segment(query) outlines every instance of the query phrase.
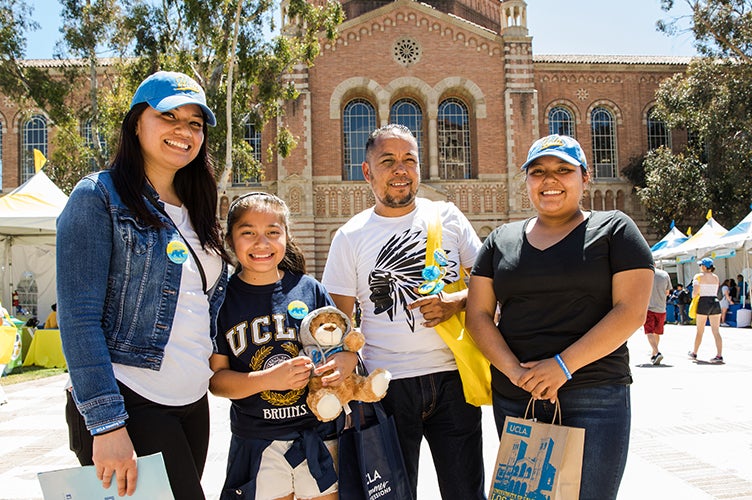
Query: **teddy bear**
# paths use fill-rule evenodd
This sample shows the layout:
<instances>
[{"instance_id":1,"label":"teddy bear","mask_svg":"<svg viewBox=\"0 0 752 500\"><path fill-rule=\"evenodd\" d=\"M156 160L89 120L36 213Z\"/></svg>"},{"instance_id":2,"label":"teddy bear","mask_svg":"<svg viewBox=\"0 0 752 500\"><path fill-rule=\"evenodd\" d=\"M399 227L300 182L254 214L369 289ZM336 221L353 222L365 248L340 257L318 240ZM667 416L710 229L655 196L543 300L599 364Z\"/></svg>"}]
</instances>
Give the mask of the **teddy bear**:
<instances>
[{"instance_id":1,"label":"teddy bear","mask_svg":"<svg viewBox=\"0 0 752 500\"><path fill-rule=\"evenodd\" d=\"M363 334L359 331L351 328L350 318L334 306L326 306L311 311L302 321L300 329L300 340L303 346L303 353L310 357L313 362L317 366L327 361L328 356L341 351L356 352L362 348L365 342ZM376 402L382 399L387 391L391 375L386 369L376 369L366 377L354 372L336 387L324 387L321 381L321 376L312 375L308 385L309 393L307 400L308 406L316 417L323 422L334 420L341 413L344 406L350 401Z\"/></svg>"}]
</instances>

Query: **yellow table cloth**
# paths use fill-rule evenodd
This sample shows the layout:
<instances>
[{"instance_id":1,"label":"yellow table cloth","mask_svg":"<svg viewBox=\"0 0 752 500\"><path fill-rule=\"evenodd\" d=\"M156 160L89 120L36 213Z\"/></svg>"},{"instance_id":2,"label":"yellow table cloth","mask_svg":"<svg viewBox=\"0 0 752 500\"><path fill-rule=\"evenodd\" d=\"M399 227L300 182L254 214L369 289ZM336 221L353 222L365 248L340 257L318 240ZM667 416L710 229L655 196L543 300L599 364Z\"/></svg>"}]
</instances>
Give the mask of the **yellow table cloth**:
<instances>
[{"instance_id":1,"label":"yellow table cloth","mask_svg":"<svg viewBox=\"0 0 752 500\"><path fill-rule=\"evenodd\" d=\"M62 351L62 344L59 330L45 329L37 329L34 335L23 363L23 366L29 366L33 365L50 368L67 368L67 364Z\"/></svg>"}]
</instances>

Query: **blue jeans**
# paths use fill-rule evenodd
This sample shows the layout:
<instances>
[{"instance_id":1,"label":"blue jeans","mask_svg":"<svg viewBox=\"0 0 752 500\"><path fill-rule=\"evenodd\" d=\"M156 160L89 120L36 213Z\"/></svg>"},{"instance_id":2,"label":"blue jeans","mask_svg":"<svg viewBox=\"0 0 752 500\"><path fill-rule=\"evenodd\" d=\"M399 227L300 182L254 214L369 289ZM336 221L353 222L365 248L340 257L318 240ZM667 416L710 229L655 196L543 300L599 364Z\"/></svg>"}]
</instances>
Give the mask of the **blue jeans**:
<instances>
[{"instance_id":1,"label":"blue jeans","mask_svg":"<svg viewBox=\"0 0 752 500\"><path fill-rule=\"evenodd\" d=\"M465 402L460 377L456 370L391 381L387 394L382 403L388 414L393 414L414 498L417 498L418 465L421 443L424 435L429 444L437 474L441 497L446 500L485 500L481 426L481 409Z\"/></svg>"},{"instance_id":2,"label":"blue jeans","mask_svg":"<svg viewBox=\"0 0 752 500\"><path fill-rule=\"evenodd\" d=\"M631 419L630 387L626 385L606 385L569 390L558 393L562 416L562 424L567 426L585 428L585 437L580 500L607 500L616 498L626 463L628 453ZM510 400L493 393L493 407L497 430L500 436L506 416L523 417L529 400ZM554 405L547 401L535 401L535 415L538 420L545 422L552 422Z\"/></svg>"}]
</instances>

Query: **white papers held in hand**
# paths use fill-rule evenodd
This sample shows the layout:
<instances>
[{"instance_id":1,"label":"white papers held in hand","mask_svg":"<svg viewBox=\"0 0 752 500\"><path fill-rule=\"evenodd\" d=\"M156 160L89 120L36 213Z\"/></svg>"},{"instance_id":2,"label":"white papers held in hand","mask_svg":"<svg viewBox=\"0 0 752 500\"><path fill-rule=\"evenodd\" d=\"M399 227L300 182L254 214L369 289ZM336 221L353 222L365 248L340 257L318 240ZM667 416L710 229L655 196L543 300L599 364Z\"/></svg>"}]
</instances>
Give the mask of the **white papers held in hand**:
<instances>
[{"instance_id":1,"label":"white papers held in hand","mask_svg":"<svg viewBox=\"0 0 752 500\"><path fill-rule=\"evenodd\" d=\"M96 476L95 466L85 466L72 468L38 473L38 477L45 500L113 500L118 499L117 482L114 475L109 489L104 489L101 482ZM138 475L137 486L134 496L126 497L130 500L175 500L170 487L162 453L137 458Z\"/></svg>"}]
</instances>

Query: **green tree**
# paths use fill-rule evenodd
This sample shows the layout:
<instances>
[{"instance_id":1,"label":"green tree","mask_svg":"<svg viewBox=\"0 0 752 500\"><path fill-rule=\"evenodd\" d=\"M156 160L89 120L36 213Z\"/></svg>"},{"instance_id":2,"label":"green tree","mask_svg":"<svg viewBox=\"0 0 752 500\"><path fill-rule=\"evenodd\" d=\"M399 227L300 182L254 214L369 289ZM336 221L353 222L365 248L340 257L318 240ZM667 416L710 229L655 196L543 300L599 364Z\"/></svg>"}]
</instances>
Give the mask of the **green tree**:
<instances>
[{"instance_id":1,"label":"green tree","mask_svg":"<svg viewBox=\"0 0 752 500\"><path fill-rule=\"evenodd\" d=\"M125 1L126 14L122 26L121 37L132 42L137 59L124 70L124 77L134 82L158 69L179 70L193 76L206 90L208 103L217 115L218 125L210 131L210 144L214 158L224 158L224 169L218 169L221 191L227 183L233 169L248 177L256 177L262 174L260 165L254 161L248 144L242 141L246 120L259 130L270 122L277 128L278 121L274 119L282 115L284 102L297 99L299 92L288 77L296 64L311 65L319 52L321 35L332 40L336 35L336 27L344 20L340 3L332 1L318 7L304 0L290 0L283 3L286 19L291 20L280 35L269 37L275 29L273 17L276 11L274 2L267 0L248 1L244 0L166 0L160 4L136 0ZM289 153L292 141L288 131L281 127L275 129L276 142L272 151L284 157Z\"/></svg>"},{"instance_id":2,"label":"green tree","mask_svg":"<svg viewBox=\"0 0 752 500\"><path fill-rule=\"evenodd\" d=\"M42 110L54 121L62 120L69 115L69 108L65 100L72 83L63 78L50 78L48 70L35 67L25 62L27 40L28 34L39 29L39 25L32 18L33 9L23 0L0 0L0 91L20 103L36 107Z\"/></svg>"},{"instance_id":3,"label":"green tree","mask_svg":"<svg viewBox=\"0 0 752 500\"><path fill-rule=\"evenodd\" d=\"M748 213L752 194L752 135L752 63L752 2L740 0L711 0L707 1L685 0L694 12L690 20L675 19L659 23L658 27L667 33L690 32L694 35L696 48L704 57L694 59L685 73L676 75L662 84L656 95L658 118L663 119L673 129L686 128L693 137L687 150L674 155L664 151L659 155L648 155L645 161L647 187L638 191L653 224L662 224L665 231L667 221L673 218L682 225L696 224L708 209L712 209L715 218L723 225L733 225ZM674 0L662 0L662 7L668 12L674 5ZM684 208L674 211L674 217L669 217L666 212L672 206ZM695 200L704 200L705 207L694 207ZM689 197L692 202L687 206L681 197ZM689 21L689 27L680 28L683 21ZM682 175L682 168L693 175ZM681 167L669 169L668 165Z\"/></svg>"},{"instance_id":4,"label":"green tree","mask_svg":"<svg viewBox=\"0 0 752 500\"><path fill-rule=\"evenodd\" d=\"M706 180L706 165L700 162L693 155L673 154L668 148L662 147L648 153L644 161L646 186L639 189L639 196L649 215L649 225L659 234L666 231L672 221L681 221L681 226L699 227L703 222L709 206L709 186Z\"/></svg>"}]
</instances>

